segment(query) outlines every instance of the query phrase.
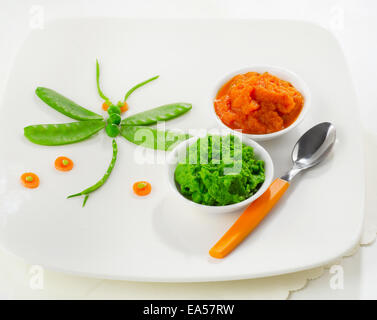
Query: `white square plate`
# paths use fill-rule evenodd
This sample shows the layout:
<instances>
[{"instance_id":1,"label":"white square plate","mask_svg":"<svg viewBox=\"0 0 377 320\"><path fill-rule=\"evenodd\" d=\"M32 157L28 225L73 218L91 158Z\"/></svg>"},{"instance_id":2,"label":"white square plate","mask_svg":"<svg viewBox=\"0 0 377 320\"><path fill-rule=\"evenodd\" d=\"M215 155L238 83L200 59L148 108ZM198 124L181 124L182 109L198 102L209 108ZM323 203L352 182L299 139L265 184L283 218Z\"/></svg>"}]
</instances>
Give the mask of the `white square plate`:
<instances>
[{"instance_id":1,"label":"white square plate","mask_svg":"<svg viewBox=\"0 0 377 320\"><path fill-rule=\"evenodd\" d=\"M45 29L32 32L17 56L3 101L0 131L0 242L3 247L31 263L66 272L97 277L145 281L210 281L260 277L296 271L321 265L338 257L355 245L360 235L363 217L364 180L361 138L355 94L342 51L335 39L327 30L313 24L293 21L155 20L92 19L88 20L64 20L51 23ZM60 147L45 147L32 144L23 137L23 127L30 124L72 122L68 118L47 106L34 95L36 86L45 86L54 89L95 112L100 112L102 100L97 95L95 83L95 58L100 60L102 70L101 81L104 92L115 101L120 100L132 85L158 73L162 77L134 93L129 100L130 114L170 102L185 101L193 103L193 109L185 116L167 123L168 128L215 128L216 122L211 115L209 97L217 80L224 74L249 65L264 64L280 66L296 72L306 81L312 93L312 107L303 122L288 134L273 141L261 143L270 151L278 177L290 167L290 150L302 133L318 122L331 121L336 125L338 138L333 154L322 164L298 177L282 200L253 234L225 259L217 260L209 258L208 250L237 218L240 213L213 215L186 208L170 195L162 164L138 164L135 160L141 149L118 136L119 157L115 169L105 186L90 197L85 208L81 208L82 198L66 199L67 195L77 192L97 181L105 172L111 157L111 140L102 132L87 141ZM133 181L145 179L152 183L153 191L145 200L134 196L131 191ZM25 171L33 171L41 177L40 187L34 190L24 189L18 179ZM75 160L75 169L68 173L57 172L53 166L54 159L62 154Z\"/></svg>"}]
</instances>

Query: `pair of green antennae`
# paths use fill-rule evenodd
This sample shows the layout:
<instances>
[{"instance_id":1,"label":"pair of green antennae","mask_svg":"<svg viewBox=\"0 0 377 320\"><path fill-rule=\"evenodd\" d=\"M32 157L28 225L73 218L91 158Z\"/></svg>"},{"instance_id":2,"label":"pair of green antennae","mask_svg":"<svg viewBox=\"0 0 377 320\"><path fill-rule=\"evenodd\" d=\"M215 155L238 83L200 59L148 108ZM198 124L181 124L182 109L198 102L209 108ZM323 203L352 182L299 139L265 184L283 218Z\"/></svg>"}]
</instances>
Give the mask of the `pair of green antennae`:
<instances>
[{"instance_id":1,"label":"pair of green antennae","mask_svg":"<svg viewBox=\"0 0 377 320\"><path fill-rule=\"evenodd\" d=\"M132 87L126 94L123 102L126 102L127 99L134 91L148 83L159 78L159 75L157 75L138 84ZM108 97L106 96L105 96L100 87L99 81L100 75L100 70L99 66L98 59L96 59L96 80L98 93L102 99L103 98L106 101L110 101Z\"/></svg>"}]
</instances>

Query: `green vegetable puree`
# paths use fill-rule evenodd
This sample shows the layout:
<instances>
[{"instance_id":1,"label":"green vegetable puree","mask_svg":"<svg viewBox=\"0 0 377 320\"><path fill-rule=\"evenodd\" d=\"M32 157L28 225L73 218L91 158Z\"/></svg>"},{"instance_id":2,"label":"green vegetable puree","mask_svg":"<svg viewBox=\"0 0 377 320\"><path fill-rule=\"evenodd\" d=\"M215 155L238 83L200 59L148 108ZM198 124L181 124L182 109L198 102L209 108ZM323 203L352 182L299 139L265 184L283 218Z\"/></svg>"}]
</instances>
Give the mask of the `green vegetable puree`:
<instances>
[{"instance_id":1,"label":"green vegetable puree","mask_svg":"<svg viewBox=\"0 0 377 320\"><path fill-rule=\"evenodd\" d=\"M201 204L215 206L221 206L238 203L246 199L255 194L265 179L264 168L264 161L255 159L253 148L241 143L240 139L232 135L224 136L226 137L208 135L208 136L198 139L197 142L187 148L186 154L179 162L175 170L175 178L178 189L182 195L195 202Z\"/></svg>"}]
</instances>

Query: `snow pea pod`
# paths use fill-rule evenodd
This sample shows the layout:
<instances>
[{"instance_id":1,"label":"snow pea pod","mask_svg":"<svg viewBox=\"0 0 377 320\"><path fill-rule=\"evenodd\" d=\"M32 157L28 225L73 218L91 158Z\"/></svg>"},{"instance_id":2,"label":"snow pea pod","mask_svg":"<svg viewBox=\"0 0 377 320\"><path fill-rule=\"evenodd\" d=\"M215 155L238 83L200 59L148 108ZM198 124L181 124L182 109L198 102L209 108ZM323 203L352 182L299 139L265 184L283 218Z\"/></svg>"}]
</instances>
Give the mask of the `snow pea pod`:
<instances>
[{"instance_id":1,"label":"snow pea pod","mask_svg":"<svg viewBox=\"0 0 377 320\"><path fill-rule=\"evenodd\" d=\"M120 123L125 126L139 126L155 124L159 121L167 121L175 118L180 116L189 111L192 107L192 105L188 103L174 103L165 105L142 112L136 114L126 118Z\"/></svg>"},{"instance_id":2,"label":"snow pea pod","mask_svg":"<svg viewBox=\"0 0 377 320\"><path fill-rule=\"evenodd\" d=\"M102 178L96 183L90 187L78 193L70 195L66 198L70 198L83 195L85 196L83 203L83 207L84 207L89 196L89 194L97 190L98 189L106 182L110 175L115 165L118 151L117 146L115 139L113 139L112 142L113 153L111 161L109 166L106 172Z\"/></svg>"},{"instance_id":3,"label":"snow pea pod","mask_svg":"<svg viewBox=\"0 0 377 320\"><path fill-rule=\"evenodd\" d=\"M67 116L76 120L99 120L103 119L101 115L95 113L80 106L71 100L51 89L42 87L38 87L36 90L36 95L48 105L53 108L57 111Z\"/></svg>"},{"instance_id":4,"label":"snow pea pod","mask_svg":"<svg viewBox=\"0 0 377 320\"><path fill-rule=\"evenodd\" d=\"M60 124L46 124L34 125L28 126L24 128L24 134L27 139L36 144L50 146L62 145L74 143L85 140L99 131L104 128L105 124L105 120L92 120L88 121L84 121Z\"/></svg>"},{"instance_id":5,"label":"snow pea pod","mask_svg":"<svg viewBox=\"0 0 377 320\"><path fill-rule=\"evenodd\" d=\"M153 149L158 150L168 151L172 149L179 143L190 138L190 135L176 132L172 131L163 131L157 130L153 128L142 126L121 126L121 130L120 132L123 137L134 144Z\"/></svg>"}]
</instances>

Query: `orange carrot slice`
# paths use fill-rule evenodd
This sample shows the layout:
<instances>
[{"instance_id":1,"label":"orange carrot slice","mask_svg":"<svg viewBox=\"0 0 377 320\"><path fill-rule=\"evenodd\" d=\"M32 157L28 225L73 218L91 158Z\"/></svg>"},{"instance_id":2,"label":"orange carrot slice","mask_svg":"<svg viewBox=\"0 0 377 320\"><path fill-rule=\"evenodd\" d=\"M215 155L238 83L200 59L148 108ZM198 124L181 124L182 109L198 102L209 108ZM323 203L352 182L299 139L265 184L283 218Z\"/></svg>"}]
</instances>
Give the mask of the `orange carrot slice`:
<instances>
[{"instance_id":1,"label":"orange carrot slice","mask_svg":"<svg viewBox=\"0 0 377 320\"><path fill-rule=\"evenodd\" d=\"M123 113L127 111L128 109L128 104L125 102L124 102L121 107L121 112Z\"/></svg>"},{"instance_id":2,"label":"orange carrot slice","mask_svg":"<svg viewBox=\"0 0 377 320\"><path fill-rule=\"evenodd\" d=\"M108 102L104 102L102 105L102 109L105 111L107 111L109 107L110 106L106 103Z\"/></svg>"},{"instance_id":3,"label":"orange carrot slice","mask_svg":"<svg viewBox=\"0 0 377 320\"><path fill-rule=\"evenodd\" d=\"M29 188L37 188L39 185L39 178L36 174L29 172L25 172L27 173L22 174L20 179L24 187Z\"/></svg>"},{"instance_id":4,"label":"orange carrot slice","mask_svg":"<svg viewBox=\"0 0 377 320\"><path fill-rule=\"evenodd\" d=\"M133 186L133 191L134 191L136 195L140 196L144 196L148 195L151 191L152 188L150 183L146 181L137 181L139 182L135 182Z\"/></svg>"},{"instance_id":5,"label":"orange carrot slice","mask_svg":"<svg viewBox=\"0 0 377 320\"><path fill-rule=\"evenodd\" d=\"M55 161L55 168L60 171L70 171L73 167L73 161L67 157L61 156L62 157L58 157Z\"/></svg>"}]
</instances>

